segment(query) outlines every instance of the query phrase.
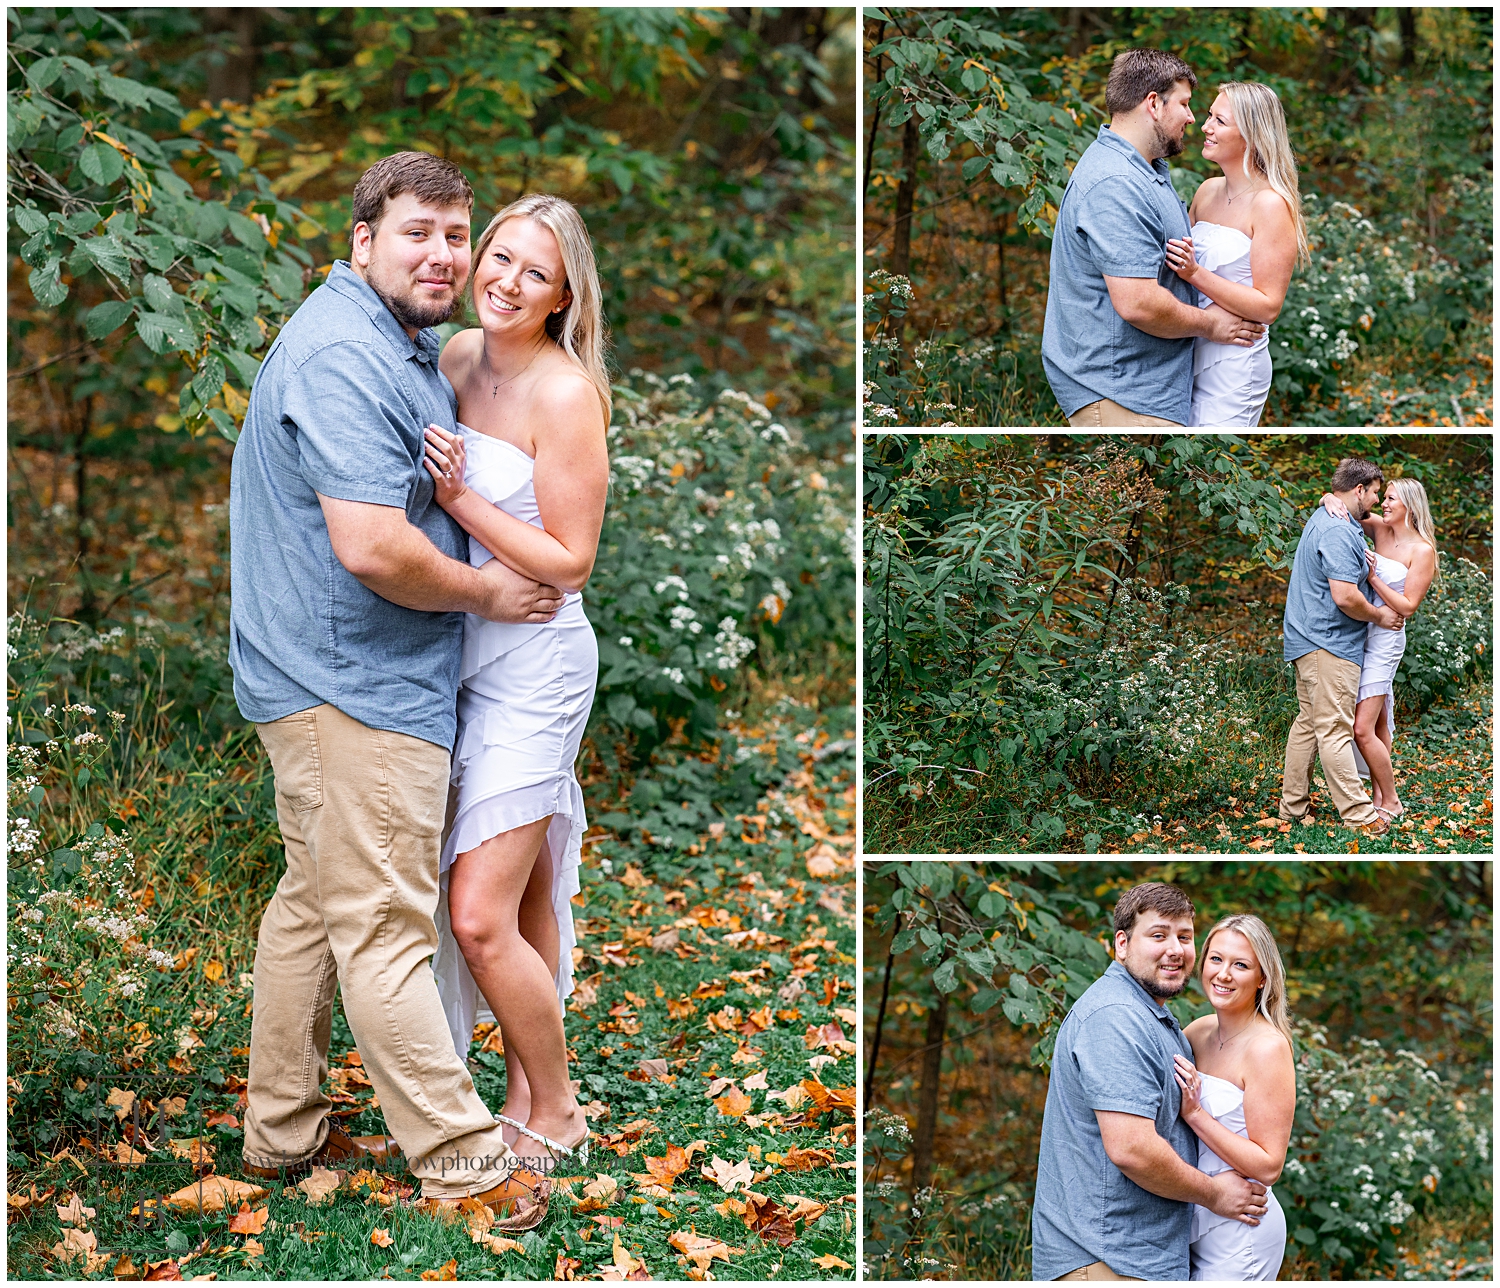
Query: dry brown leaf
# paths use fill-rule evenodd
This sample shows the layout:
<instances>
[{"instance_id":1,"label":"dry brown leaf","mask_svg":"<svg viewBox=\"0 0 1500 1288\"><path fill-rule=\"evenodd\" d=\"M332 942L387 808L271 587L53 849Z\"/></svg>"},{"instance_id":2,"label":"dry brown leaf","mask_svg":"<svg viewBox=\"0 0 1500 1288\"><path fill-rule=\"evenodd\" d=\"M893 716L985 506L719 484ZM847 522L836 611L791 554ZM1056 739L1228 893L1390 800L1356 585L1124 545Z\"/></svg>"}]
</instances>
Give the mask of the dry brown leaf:
<instances>
[{"instance_id":1,"label":"dry brown leaf","mask_svg":"<svg viewBox=\"0 0 1500 1288\"><path fill-rule=\"evenodd\" d=\"M216 1212L241 1203L252 1203L268 1196L268 1191L262 1187L212 1174L195 1182L164 1198L164 1205L182 1212Z\"/></svg>"},{"instance_id":2,"label":"dry brown leaf","mask_svg":"<svg viewBox=\"0 0 1500 1288\"><path fill-rule=\"evenodd\" d=\"M84 1207L78 1195L74 1193L69 1195L67 1204L55 1205L58 1219L61 1224L76 1226L82 1228L95 1216L95 1208Z\"/></svg>"},{"instance_id":3,"label":"dry brown leaf","mask_svg":"<svg viewBox=\"0 0 1500 1288\"><path fill-rule=\"evenodd\" d=\"M649 940L650 947L657 953L669 953L676 949L680 941L680 934L677 928L673 926L666 929Z\"/></svg>"},{"instance_id":4,"label":"dry brown leaf","mask_svg":"<svg viewBox=\"0 0 1500 1288\"><path fill-rule=\"evenodd\" d=\"M710 1083L705 1093L705 1097L712 1100L734 1085L734 1078L720 1076L713 1079Z\"/></svg>"},{"instance_id":5,"label":"dry brown leaf","mask_svg":"<svg viewBox=\"0 0 1500 1288\"><path fill-rule=\"evenodd\" d=\"M637 1067L651 1079L666 1079L670 1074L670 1068L666 1059L656 1058L642 1059Z\"/></svg>"},{"instance_id":6,"label":"dry brown leaf","mask_svg":"<svg viewBox=\"0 0 1500 1288\"><path fill-rule=\"evenodd\" d=\"M670 1246L685 1256L701 1270L706 1270L715 1258L729 1263L730 1255L742 1253L743 1249L733 1247L719 1240L699 1235L694 1231L678 1231L669 1236L668 1242Z\"/></svg>"},{"instance_id":7,"label":"dry brown leaf","mask_svg":"<svg viewBox=\"0 0 1500 1288\"><path fill-rule=\"evenodd\" d=\"M812 1259L814 1265L824 1269L853 1269L852 1265L830 1253Z\"/></svg>"},{"instance_id":8,"label":"dry brown leaf","mask_svg":"<svg viewBox=\"0 0 1500 1288\"><path fill-rule=\"evenodd\" d=\"M525 1256L526 1251L523 1245L518 1241L501 1236L473 1231L471 1235L472 1241L483 1246L488 1250L497 1255L510 1251L516 1251Z\"/></svg>"},{"instance_id":9,"label":"dry brown leaf","mask_svg":"<svg viewBox=\"0 0 1500 1288\"><path fill-rule=\"evenodd\" d=\"M575 1211L582 1213L604 1209L613 1203L618 1195L619 1183L614 1177L600 1173L597 1178L586 1185L583 1190L583 1198L576 1204Z\"/></svg>"},{"instance_id":10,"label":"dry brown leaf","mask_svg":"<svg viewBox=\"0 0 1500 1288\"><path fill-rule=\"evenodd\" d=\"M752 1103L751 1098L732 1086L725 1094L713 1102L721 1115L730 1118L737 1118L745 1114L750 1108Z\"/></svg>"},{"instance_id":11,"label":"dry brown leaf","mask_svg":"<svg viewBox=\"0 0 1500 1288\"><path fill-rule=\"evenodd\" d=\"M788 1215L793 1220L813 1221L827 1211L828 1205L797 1194L783 1195L785 1201L791 1205L788 1209Z\"/></svg>"},{"instance_id":12,"label":"dry brown leaf","mask_svg":"<svg viewBox=\"0 0 1500 1288\"><path fill-rule=\"evenodd\" d=\"M750 1193L746 1197L746 1204L743 1218L746 1225L763 1239L783 1247L789 1246L797 1237L793 1223L785 1209L773 1199L768 1196Z\"/></svg>"},{"instance_id":13,"label":"dry brown leaf","mask_svg":"<svg viewBox=\"0 0 1500 1288\"><path fill-rule=\"evenodd\" d=\"M568 1257L565 1252L559 1251L556 1258L552 1277L554 1281L572 1281L575 1277L575 1272L583 1267L580 1259Z\"/></svg>"},{"instance_id":14,"label":"dry brown leaf","mask_svg":"<svg viewBox=\"0 0 1500 1288\"><path fill-rule=\"evenodd\" d=\"M809 1149L793 1148L781 1157L779 1165L785 1171L806 1171L831 1165L835 1158L833 1151L828 1149Z\"/></svg>"},{"instance_id":15,"label":"dry brown leaf","mask_svg":"<svg viewBox=\"0 0 1500 1288\"><path fill-rule=\"evenodd\" d=\"M135 1166L148 1161L149 1155L132 1147L128 1142L122 1140L116 1143L113 1153L114 1160L124 1166Z\"/></svg>"},{"instance_id":16,"label":"dry brown leaf","mask_svg":"<svg viewBox=\"0 0 1500 1288\"><path fill-rule=\"evenodd\" d=\"M753 1177L753 1170L748 1158L732 1164L716 1155L709 1164L701 1168L702 1175L716 1184L723 1191L727 1193L732 1192L736 1186L748 1190Z\"/></svg>"},{"instance_id":17,"label":"dry brown leaf","mask_svg":"<svg viewBox=\"0 0 1500 1288\"><path fill-rule=\"evenodd\" d=\"M148 1262L146 1271L142 1278L148 1281L180 1281L184 1279L179 1262L170 1259L159 1262ZM217 1273L193 1277L196 1279L217 1279Z\"/></svg>"},{"instance_id":18,"label":"dry brown leaf","mask_svg":"<svg viewBox=\"0 0 1500 1288\"><path fill-rule=\"evenodd\" d=\"M296 1188L303 1192L309 1205L317 1205L330 1200L335 1191L342 1185L344 1179L343 1174L320 1166L314 1166L310 1175L298 1182Z\"/></svg>"},{"instance_id":19,"label":"dry brown leaf","mask_svg":"<svg viewBox=\"0 0 1500 1288\"><path fill-rule=\"evenodd\" d=\"M117 1087L112 1087L106 1099L106 1106L114 1108L116 1118L121 1120L130 1115L136 1098L136 1093L132 1090L124 1090Z\"/></svg>"},{"instance_id":20,"label":"dry brown leaf","mask_svg":"<svg viewBox=\"0 0 1500 1288\"><path fill-rule=\"evenodd\" d=\"M387 1229L377 1227L371 1232L370 1241L373 1245L384 1248L392 1246L394 1241Z\"/></svg>"},{"instance_id":21,"label":"dry brown leaf","mask_svg":"<svg viewBox=\"0 0 1500 1288\"><path fill-rule=\"evenodd\" d=\"M249 1204L242 1202L237 1213L229 1219L228 1228L230 1233L237 1234L256 1235L264 1231L269 1215L269 1207L252 1210Z\"/></svg>"},{"instance_id":22,"label":"dry brown leaf","mask_svg":"<svg viewBox=\"0 0 1500 1288\"><path fill-rule=\"evenodd\" d=\"M97 1236L93 1233L70 1227L63 1231L63 1238L59 1243L52 1245L50 1251L55 1258L63 1262L84 1262L84 1274L93 1274L109 1265L109 1257L97 1253Z\"/></svg>"},{"instance_id":23,"label":"dry brown leaf","mask_svg":"<svg viewBox=\"0 0 1500 1288\"><path fill-rule=\"evenodd\" d=\"M764 1090L768 1089L767 1071L762 1069L744 1080L743 1087L744 1091L755 1090Z\"/></svg>"},{"instance_id":24,"label":"dry brown leaf","mask_svg":"<svg viewBox=\"0 0 1500 1288\"><path fill-rule=\"evenodd\" d=\"M173 1155L179 1160L190 1163L197 1169L212 1169L215 1160L212 1147L208 1142L198 1137L180 1139L174 1138L169 1141L169 1146Z\"/></svg>"},{"instance_id":25,"label":"dry brown leaf","mask_svg":"<svg viewBox=\"0 0 1500 1288\"><path fill-rule=\"evenodd\" d=\"M434 1281L452 1281L457 1279L456 1259L451 1259L439 1268L423 1271L419 1277L423 1280Z\"/></svg>"}]
</instances>

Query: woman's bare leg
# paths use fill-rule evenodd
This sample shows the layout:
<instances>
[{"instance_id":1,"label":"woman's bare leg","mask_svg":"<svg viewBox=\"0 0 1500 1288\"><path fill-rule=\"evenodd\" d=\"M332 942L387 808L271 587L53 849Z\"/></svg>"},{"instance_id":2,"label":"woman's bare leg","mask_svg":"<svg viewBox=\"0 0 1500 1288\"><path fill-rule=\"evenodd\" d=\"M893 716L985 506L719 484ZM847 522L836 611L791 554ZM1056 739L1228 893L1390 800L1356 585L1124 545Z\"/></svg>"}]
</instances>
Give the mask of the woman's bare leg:
<instances>
[{"instance_id":1,"label":"woman's bare leg","mask_svg":"<svg viewBox=\"0 0 1500 1288\"><path fill-rule=\"evenodd\" d=\"M523 1069L530 1094L528 1124L535 1131L570 1146L586 1136L587 1122L569 1086L565 1038L552 969L520 932L520 907L531 882L550 818L499 835L456 857L450 878L450 913L454 935L478 986L498 1019L508 1054L513 1050ZM523 1134L515 1145L519 1154L546 1158L546 1148Z\"/></svg>"},{"instance_id":2,"label":"woman's bare leg","mask_svg":"<svg viewBox=\"0 0 1500 1288\"><path fill-rule=\"evenodd\" d=\"M549 845L544 837L519 907L518 925L521 936L535 949L555 978L558 966L560 946L556 916L552 906L553 861ZM513 1044L505 1040L502 1026L507 1076L505 1102L500 1113L518 1122L527 1123L531 1110L531 1092L524 1068ZM506 1127L506 1139L513 1144L516 1134L515 1129Z\"/></svg>"},{"instance_id":3,"label":"woman's bare leg","mask_svg":"<svg viewBox=\"0 0 1500 1288\"><path fill-rule=\"evenodd\" d=\"M1393 733L1390 725L1390 711L1393 698L1387 694L1387 701L1381 706L1375 729L1375 733L1385 747L1392 766L1391 778L1392 782L1391 794L1384 803L1384 808L1404 812L1404 808L1394 792Z\"/></svg>"},{"instance_id":4,"label":"woman's bare leg","mask_svg":"<svg viewBox=\"0 0 1500 1288\"><path fill-rule=\"evenodd\" d=\"M1375 729L1377 719L1384 708L1385 695L1378 695L1366 699L1357 705L1354 729L1355 740L1371 772L1372 800L1380 809L1395 809L1396 798L1391 760L1387 746L1377 735Z\"/></svg>"}]
</instances>

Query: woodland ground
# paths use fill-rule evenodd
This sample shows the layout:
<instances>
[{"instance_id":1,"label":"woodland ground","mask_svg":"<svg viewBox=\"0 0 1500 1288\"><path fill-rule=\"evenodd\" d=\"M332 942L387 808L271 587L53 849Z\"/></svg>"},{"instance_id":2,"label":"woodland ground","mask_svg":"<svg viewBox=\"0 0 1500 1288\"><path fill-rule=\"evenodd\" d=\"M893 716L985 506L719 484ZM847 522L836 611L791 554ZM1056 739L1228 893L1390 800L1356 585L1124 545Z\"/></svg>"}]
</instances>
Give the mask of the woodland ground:
<instances>
[{"instance_id":1,"label":"woodland ground","mask_svg":"<svg viewBox=\"0 0 1500 1288\"><path fill-rule=\"evenodd\" d=\"M564 1178L543 1225L500 1254L473 1240L468 1226L419 1211L404 1169L351 1175L329 1201L314 1207L301 1189L277 1186L250 1204L247 1232L231 1232L228 1215L170 1215L140 1226L141 1199L192 1184L193 1166L158 1147L134 1168L116 1161L133 1130L130 1118L107 1119L95 1138L58 1138L36 1158L10 1153L9 1267L12 1279L92 1278L215 1275L223 1279L648 1277L697 1278L703 1273L672 1244L711 1246L715 1278L761 1279L839 1278L854 1259L853 1043L852 796L847 765L803 735L801 767L728 832L712 828L692 845L705 857L691 868L661 868L639 853L595 839L580 910L579 988L567 1018L570 1055L593 1121L593 1153L587 1174ZM145 1100L147 1120L176 1094L188 1100L167 1135L206 1140L215 1174L237 1178L249 1027L248 989L234 981L249 964L252 941L242 939L227 962L190 947L178 957L182 988L197 1005L190 1073ZM328 1091L352 1134L385 1130L340 1008L336 1008ZM66 1229L56 1213L75 1196L92 1214L79 1223L97 1238L91 1270L59 1258ZM503 1096L503 1059L482 1029L470 1057L479 1093L496 1108ZM701 1174L716 1159L743 1167L731 1193Z\"/></svg>"}]
</instances>

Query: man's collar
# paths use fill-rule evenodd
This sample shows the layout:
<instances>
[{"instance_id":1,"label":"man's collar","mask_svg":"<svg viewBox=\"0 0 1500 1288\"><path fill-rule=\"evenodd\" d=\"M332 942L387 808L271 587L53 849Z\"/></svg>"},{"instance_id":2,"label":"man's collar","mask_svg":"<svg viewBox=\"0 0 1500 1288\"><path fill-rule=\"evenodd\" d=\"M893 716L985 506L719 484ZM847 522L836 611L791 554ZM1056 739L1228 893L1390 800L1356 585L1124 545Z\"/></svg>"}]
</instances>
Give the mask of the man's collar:
<instances>
[{"instance_id":1,"label":"man's collar","mask_svg":"<svg viewBox=\"0 0 1500 1288\"><path fill-rule=\"evenodd\" d=\"M1118 973L1137 991L1140 996L1152 1009L1158 1019L1167 1020L1176 1026L1176 1019L1162 1002L1150 994L1121 962L1114 960L1111 964L1106 973Z\"/></svg>"},{"instance_id":2,"label":"man's collar","mask_svg":"<svg viewBox=\"0 0 1500 1288\"><path fill-rule=\"evenodd\" d=\"M1169 182L1169 168L1164 158L1149 162L1135 145L1121 135L1111 130L1107 124L1100 124L1097 140L1113 148L1126 154L1148 170L1155 181L1164 183Z\"/></svg>"},{"instance_id":3,"label":"man's collar","mask_svg":"<svg viewBox=\"0 0 1500 1288\"><path fill-rule=\"evenodd\" d=\"M339 260L335 262L328 275L327 286L358 304L406 358L415 357L424 362L436 363L442 345L433 328L422 328L413 340L371 286L354 270L348 261Z\"/></svg>"}]
</instances>

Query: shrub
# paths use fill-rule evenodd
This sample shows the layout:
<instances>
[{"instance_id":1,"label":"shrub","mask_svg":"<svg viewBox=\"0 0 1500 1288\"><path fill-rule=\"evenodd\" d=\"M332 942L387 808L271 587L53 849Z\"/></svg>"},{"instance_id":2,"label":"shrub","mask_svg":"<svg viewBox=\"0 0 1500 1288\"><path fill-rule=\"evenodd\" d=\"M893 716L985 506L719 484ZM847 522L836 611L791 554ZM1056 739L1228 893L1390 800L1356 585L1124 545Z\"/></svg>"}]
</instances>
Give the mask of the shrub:
<instances>
[{"instance_id":1,"label":"shrub","mask_svg":"<svg viewBox=\"0 0 1500 1288\"><path fill-rule=\"evenodd\" d=\"M1285 1169L1276 1187L1287 1218L1289 1258L1298 1246L1337 1272L1350 1263L1387 1276L1397 1268L1401 1229L1415 1215L1437 1208L1490 1206L1490 1100L1488 1088L1461 1093L1411 1050L1388 1050L1377 1041L1355 1038L1346 1052L1331 1048L1324 1028L1301 1021L1296 1030L1298 1097L1292 1140Z\"/></svg>"},{"instance_id":2,"label":"shrub","mask_svg":"<svg viewBox=\"0 0 1500 1288\"><path fill-rule=\"evenodd\" d=\"M1443 560L1441 576L1406 627L1407 642L1396 680L1421 711L1439 697L1456 697L1465 674L1483 672L1485 656L1491 649L1493 586L1485 572L1467 559Z\"/></svg>"},{"instance_id":3,"label":"shrub","mask_svg":"<svg viewBox=\"0 0 1500 1288\"><path fill-rule=\"evenodd\" d=\"M842 463L810 460L796 435L749 395L730 388L713 395L684 373L668 379L635 371L631 385L617 388L616 423L610 429L611 495L599 560L585 600L600 643L600 675L594 721L637 736L646 750L668 737L672 723L685 720L688 737L701 736L719 724L719 705L735 698L730 685L753 654L763 670L771 652L822 654L831 640L835 652L852 657L850 501Z\"/></svg>"}]
</instances>

